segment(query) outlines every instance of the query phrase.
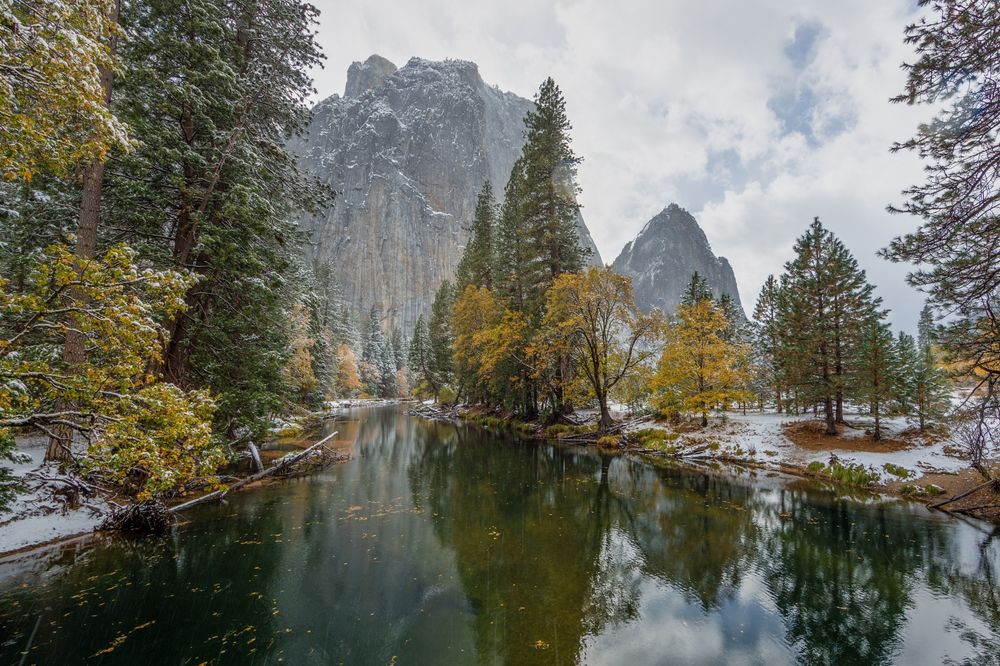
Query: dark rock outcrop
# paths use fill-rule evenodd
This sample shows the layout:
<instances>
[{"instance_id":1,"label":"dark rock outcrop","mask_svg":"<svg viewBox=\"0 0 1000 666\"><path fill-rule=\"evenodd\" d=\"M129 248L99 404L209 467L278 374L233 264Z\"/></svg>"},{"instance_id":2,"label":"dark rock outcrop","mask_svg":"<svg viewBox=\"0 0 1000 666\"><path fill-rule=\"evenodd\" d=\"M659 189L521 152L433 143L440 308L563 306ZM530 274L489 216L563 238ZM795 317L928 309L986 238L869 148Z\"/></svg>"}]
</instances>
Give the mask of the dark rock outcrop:
<instances>
[{"instance_id":1,"label":"dark rock outcrop","mask_svg":"<svg viewBox=\"0 0 1000 666\"><path fill-rule=\"evenodd\" d=\"M645 312L658 308L668 315L673 313L694 272L704 276L715 297L728 294L740 305L738 289L733 269L725 258L715 256L704 232L691 214L673 202L651 219L633 241L628 242L612 265L616 272L633 278L633 284L637 305Z\"/></svg>"},{"instance_id":2,"label":"dark rock outcrop","mask_svg":"<svg viewBox=\"0 0 1000 666\"><path fill-rule=\"evenodd\" d=\"M334 204L323 216L308 216L300 223L309 236L313 254L332 263L345 296L357 315L376 305L382 309L389 326L398 325L409 331L420 314L428 314L438 285L453 274L467 239L478 192L488 178L499 197L523 144L523 117L533 107L530 101L484 83L474 63L455 60L438 62L415 58L399 69L379 55L350 66L344 97L335 95L317 104L308 130L291 145L304 167L331 185L338 195ZM594 263L601 259L581 219L581 242L592 249Z\"/></svg>"}]
</instances>

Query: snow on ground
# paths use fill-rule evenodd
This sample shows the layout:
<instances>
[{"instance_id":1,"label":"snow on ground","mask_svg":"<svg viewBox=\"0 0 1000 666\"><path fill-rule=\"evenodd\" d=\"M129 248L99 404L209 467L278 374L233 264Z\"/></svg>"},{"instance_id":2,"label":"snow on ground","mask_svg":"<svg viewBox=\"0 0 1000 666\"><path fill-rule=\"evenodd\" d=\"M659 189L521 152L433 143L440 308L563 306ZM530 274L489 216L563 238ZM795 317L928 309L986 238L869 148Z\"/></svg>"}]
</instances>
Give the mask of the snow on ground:
<instances>
[{"instance_id":1,"label":"snow on ground","mask_svg":"<svg viewBox=\"0 0 1000 666\"><path fill-rule=\"evenodd\" d=\"M58 476L58 471L52 466L43 464L46 441L42 437L18 439L17 457L21 460L15 463L4 462L4 465L12 469L15 476L25 479L28 487L27 492L19 493L5 512L0 512L0 554L58 539L92 531L110 509L109 505L101 498L82 498L78 507L72 508L53 493L53 486L31 482L31 472L50 477Z\"/></svg>"},{"instance_id":2,"label":"snow on ground","mask_svg":"<svg viewBox=\"0 0 1000 666\"><path fill-rule=\"evenodd\" d=\"M929 441L914 437L908 439L905 448L879 447L878 443L858 441L873 424L871 417L851 414L845 419L854 427L844 428L841 437L830 439L828 446L801 447L784 434L784 427L795 422L817 420L811 415L796 415L752 412L727 412L721 415L713 415L707 428L681 434L675 443L683 447L713 444L703 455L742 459L768 465L788 464L803 467L814 461L827 463L834 454L841 464L855 463L874 468L881 476L883 482L895 481L899 478L888 473L883 466L888 463L908 470L914 478L930 472L956 472L968 467L968 462L944 451L950 443L948 439ZM884 439L901 439L900 434L911 426L904 418L882 420ZM670 431L670 426L647 421L633 429L654 428ZM863 447L880 450L857 450Z\"/></svg>"}]
</instances>

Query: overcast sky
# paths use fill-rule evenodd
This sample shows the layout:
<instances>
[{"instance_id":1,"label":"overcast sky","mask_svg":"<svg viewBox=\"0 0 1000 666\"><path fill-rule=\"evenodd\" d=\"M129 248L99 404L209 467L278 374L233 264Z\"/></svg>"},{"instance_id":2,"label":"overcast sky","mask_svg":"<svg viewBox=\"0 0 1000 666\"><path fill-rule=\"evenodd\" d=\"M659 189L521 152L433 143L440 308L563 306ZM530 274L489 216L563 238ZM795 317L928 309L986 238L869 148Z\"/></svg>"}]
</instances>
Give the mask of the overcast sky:
<instances>
[{"instance_id":1,"label":"overcast sky","mask_svg":"<svg viewBox=\"0 0 1000 666\"><path fill-rule=\"evenodd\" d=\"M695 214L717 254L730 258L748 313L767 274L780 273L796 239L816 215L848 244L886 302L894 325L913 330L923 297L905 284L906 267L887 263L874 254L894 236L916 226L913 218L885 213L886 204L900 201L900 190L920 180L920 163L910 154L889 155L891 142L907 138L929 111L887 102L903 88L902 61L912 61L911 48L902 44L903 25L913 20L914 0L739 1L735 0L569 0L549 3L542 0L313 0L323 13L319 37L328 58L324 69L315 73L319 99L342 91L349 64L376 52L401 66L412 56L474 60L486 82L530 98L545 77L552 75L566 96L575 150L584 160L579 172L584 217L606 262L611 262L642 226L668 203L675 202Z\"/></svg>"}]
</instances>

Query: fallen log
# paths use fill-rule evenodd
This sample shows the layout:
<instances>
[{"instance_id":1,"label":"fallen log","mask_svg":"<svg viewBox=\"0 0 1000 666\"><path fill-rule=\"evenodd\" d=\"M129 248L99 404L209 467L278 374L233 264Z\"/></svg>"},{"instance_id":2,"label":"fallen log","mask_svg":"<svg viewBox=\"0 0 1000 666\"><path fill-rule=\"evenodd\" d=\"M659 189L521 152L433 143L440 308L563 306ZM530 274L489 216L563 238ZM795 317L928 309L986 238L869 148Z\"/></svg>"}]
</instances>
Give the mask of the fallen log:
<instances>
[{"instance_id":1,"label":"fallen log","mask_svg":"<svg viewBox=\"0 0 1000 666\"><path fill-rule=\"evenodd\" d=\"M224 499L228 493L251 483L277 474L288 469L297 463L305 459L321 448L328 448L324 445L338 433L334 432L297 454L285 456L278 460L274 466L263 471L249 476L223 489L218 490L169 508L169 512L175 514L201 504Z\"/></svg>"},{"instance_id":2,"label":"fallen log","mask_svg":"<svg viewBox=\"0 0 1000 666\"><path fill-rule=\"evenodd\" d=\"M966 491L945 500L929 505L929 509L939 509L944 506L960 500L973 494L978 491L991 485L995 485L999 482L996 480L990 480Z\"/></svg>"}]
</instances>

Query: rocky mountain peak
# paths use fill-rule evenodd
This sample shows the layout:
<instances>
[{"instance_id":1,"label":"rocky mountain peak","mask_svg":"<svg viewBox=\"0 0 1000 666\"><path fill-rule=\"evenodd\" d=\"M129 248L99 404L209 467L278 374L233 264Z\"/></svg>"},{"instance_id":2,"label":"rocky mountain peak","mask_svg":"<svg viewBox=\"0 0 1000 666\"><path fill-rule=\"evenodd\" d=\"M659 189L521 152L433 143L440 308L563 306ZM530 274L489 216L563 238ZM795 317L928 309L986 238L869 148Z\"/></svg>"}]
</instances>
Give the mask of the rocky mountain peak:
<instances>
[{"instance_id":1,"label":"rocky mountain peak","mask_svg":"<svg viewBox=\"0 0 1000 666\"><path fill-rule=\"evenodd\" d=\"M368 90L382 85L386 78L396 72L398 68L390 60L373 53L365 62L355 61L348 67L344 98L351 98L358 97Z\"/></svg>"},{"instance_id":2,"label":"rocky mountain peak","mask_svg":"<svg viewBox=\"0 0 1000 666\"><path fill-rule=\"evenodd\" d=\"M668 315L673 313L694 271L704 276L716 297L727 293L739 303L739 293L732 267L725 258L715 256L706 235L694 217L687 210L672 202L647 222L635 239L627 243L612 266L618 272L632 277L636 300L640 308L646 311L658 308Z\"/></svg>"},{"instance_id":3,"label":"rocky mountain peak","mask_svg":"<svg viewBox=\"0 0 1000 666\"><path fill-rule=\"evenodd\" d=\"M388 325L411 330L419 315L428 313L436 290L444 279L452 277L469 235L476 199L484 181L489 179L495 192L502 193L512 167L524 144L523 119L533 105L529 100L484 83L475 63L459 60L434 61L413 57L400 69L377 55L351 65L344 97L334 95L315 105L313 118L303 135L290 143L302 166L330 185L338 195L331 209L318 216L306 216L299 222L310 238L313 257L330 263L356 316L375 305L383 311ZM601 259L581 217L577 221L581 243L592 250L591 262L599 266Z\"/></svg>"}]
</instances>

